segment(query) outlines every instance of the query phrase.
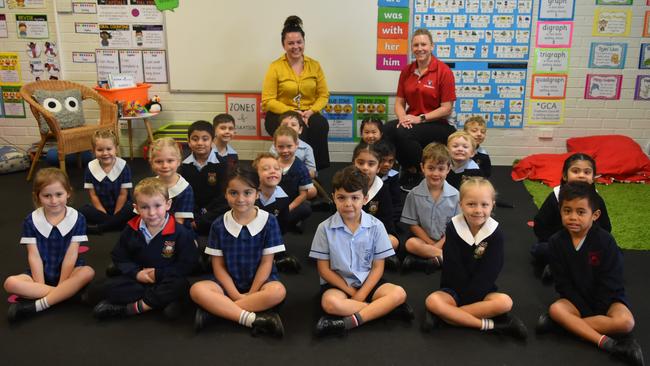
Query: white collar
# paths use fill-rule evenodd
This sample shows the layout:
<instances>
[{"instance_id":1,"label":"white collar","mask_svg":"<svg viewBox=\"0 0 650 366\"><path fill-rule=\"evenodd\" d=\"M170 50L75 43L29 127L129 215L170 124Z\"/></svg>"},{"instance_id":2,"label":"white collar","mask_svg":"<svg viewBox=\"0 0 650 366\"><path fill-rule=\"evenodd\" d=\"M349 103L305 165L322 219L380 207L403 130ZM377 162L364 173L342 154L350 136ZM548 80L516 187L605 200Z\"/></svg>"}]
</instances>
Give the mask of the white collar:
<instances>
[{"instance_id":1,"label":"white collar","mask_svg":"<svg viewBox=\"0 0 650 366\"><path fill-rule=\"evenodd\" d=\"M269 214L267 211L261 210L255 207L257 213L255 218L251 222L246 225L251 235L251 236L255 236L263 229L266 224L268 220ZM227 231L234 237L238 237L243 227L243 226L236 222L232 215L232 210L227 211L223 217L224 225Z\"/></svg>"},{"instance_id":2,"label":"white collar","mask_svg":"<svg viewBox=\"0 0 650 366\"><path fill-rule=\"evenodd\" d=\"M263 195L261 191L260 190L259 198L260 202L265 206L266 206L273 203L279 198L284 198L289 196L286 193L280 186L276 186L275 190L274 191L269 198L265 198Z\"/></svg>"},{"instance_id":3,"label":"white collar","mask_svg":"<svg viewBox=\"0 0 650 366\"><path fill-rule=\"evenodd\" d=\"M45 237L49 237L50 234L53 227L46 219L44 211L42 207L40 207L32 212L32 220L36 229ZM56 226L61 234L63 236L67 235L73 228L77 221L78 215L78 211L71 207L66 206L66 211L65 216L61 222Z\"/></svg>"},{"instance_id":4,"label":"white collar","mask_svg":"<svg viewBox=\"0 0 650 366\"><path fill-rule=\"evenodd\" d=\"M102 168L98 159L92 160L88 165L89 170L95 179L100 182L107 176L111 182L115 181L120 175L126 165L126 161L120 158L121 157L116 157L115 163L114 163L112 168L108 174Z\"/></svg>"},{"instance_id":5,"label":"white collar","mask_svg":"<svg viewBox=\"0 0 650 366\"><path fill-rule=\"evenodd\" d=\"M192 164L199 169L203 167L209 163L217 164L220 162L219 161L216 154L217 153L216 149L212 148L205 163L203 165L199 164L195 158L194 154L192 152L183 162L183 164Z\"/></svg>"},{"instance_id":6,"label":"white collar","mask_svg":"<svg viewBox=\"0 0 650 366\"><path fill-rule=\"evenodd\" d=\"M168 189L169 198L171 199L177 196L183 192L189 185L189 183L180 175L178 175L179 179L176 184L172 187Z\"/></svg>"},{"instance_id":7,"label":"white collar","mask_svg":"<svg viewBox=\"0 0 650 366\"><path fill-rule=\"evenodd\" d=\"M557 201L559 202L559 196L561 185L560 185L553 187L553 192Z\"/></svg>"},{"instance_id":8,"label":"white collar","mask_svg":"<svg viewBox=\"0 0 650 366\"><path fill-rule=\"evenodd\" d=\"M451 167L453 168L451 169L456 173L461 173L468 169L479 169L479 167L475 161L471 159L468 159L464 164L456 168Z\"/></svg>"},{"instance_id":9,"label":"white collar","mask_svg":"<svg viewBox=\"0 0 650 366\"><path fill-rule=\"evenodd\" d=\"M390 178L398 174L398 173L396 170L392 169L390 169L385 175L381 176L382 181L384 181L384 182L388 180L388 178Z\"/></svg>"},{"instance_id":10,"label":"white collar","mask_svg":"<svg viewBox=\"0 0 650 366\"><path fill-rule=\"evenodd\" d=\"M453 225L461 239L471 246L478 244L486 238L490 236L498 227L498 222L491 217L489 217L475 236L472 235L469 227L462 213L458 215L453 217L452 220Z\"/></svg>"},{"instance_id":11,"label":"white collar","mask_svg":"<svg viewBox=\"0 0 650 366\"><path fill-rule=\"evenodd\" d=\"M383 183L382 179L377 176L375 176L375 178L371 186L368 191L368 199L366 203L371 201L377 194L379 192L383 185Z\"/></svg>"},{"instance_id":12,"label":"white collar","mask_svg":"<svg viewBox=\"0 0 650 366\"><path fill-rule=\"evenodd\" d=\"M229 144L227 144L225 154L222 155L218 150L216 147L216 144L214 144L213 147L217 152L219 156L223 156L222 157L233 154L237 154L236 150Z\"/></svg>"}]
</instances>

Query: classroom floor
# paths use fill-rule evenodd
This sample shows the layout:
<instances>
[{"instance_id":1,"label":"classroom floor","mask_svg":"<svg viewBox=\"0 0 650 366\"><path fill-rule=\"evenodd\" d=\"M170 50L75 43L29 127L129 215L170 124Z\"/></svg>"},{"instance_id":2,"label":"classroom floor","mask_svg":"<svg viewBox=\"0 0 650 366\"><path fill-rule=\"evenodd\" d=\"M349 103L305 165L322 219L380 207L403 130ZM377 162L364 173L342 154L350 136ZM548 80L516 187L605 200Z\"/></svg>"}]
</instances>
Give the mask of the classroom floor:
<instances>
[{"instance_id":1,"label":"classroom floor","mask_svg":"<svg viewBox=\"0 0 650 366\"><path fill-rule=\"evenodd\" d=\"M495 167L493 179L502 201L514 203L515 208L496 208L495 216L506 232L506 263L497 284L515 300L513 311L530 329L527 343L477 331L444 327L426 335L418 330L423 317L425 296L439 286L440 274L386 272L385 278L404 287L417 317L410 326L397 320L378 320L351 331L345 337L318 339L312 336L312 328L321 314L317 296L319 288L315 264L307 258L312 233L327 214L316 211L306 224L304 235L287 234L286 243L301 261L304 270L299 274L284 274L280 276L287 289L287 299L280 312L285 328L284 339L251 338L249 330L233 323L221 322L196 335L192 327L194 308L188 305L181 318L170 322L157 312L127 319L99 322L92 317L90 308L73 299L11 327L4 319L0 320L0 363L4 365L71 364L114 365L118 366L160 364L281 365L299 364L326 365L517 365L589 364L594 365L623 364L592 346L566 334L538 336L534 334L534 325L538 315L554 297L553 287L542 285L530 264L528 249L535 237L527 224L537 211L523 184L511 181L509 167ZM3 193L3 208L0 212L0 232L5 241L0 250L0 278L22 272L26 267L26 254L19 242L23 218L33 210L30 197L31 183L25 183L26 172L0 176L0 189ZM635 338L650 353L650 298L646 281L650 276L650 252L624 251L626 290L636 318ZM97 270L96 280L104 277L104 270L118 233L110 233L100 236L90 236L90 251L85 254L86 261ZM72 206L78 207L88 200L82 189L82 170L72 166L69 172L77 193ZM143 160L130 161L135 182L151 173ZM339 163L319 175L326 186L334 172L344 166ZM0 304L0 315L5 315L8 305L4 297Z\"/></svg>"}]
</instances>

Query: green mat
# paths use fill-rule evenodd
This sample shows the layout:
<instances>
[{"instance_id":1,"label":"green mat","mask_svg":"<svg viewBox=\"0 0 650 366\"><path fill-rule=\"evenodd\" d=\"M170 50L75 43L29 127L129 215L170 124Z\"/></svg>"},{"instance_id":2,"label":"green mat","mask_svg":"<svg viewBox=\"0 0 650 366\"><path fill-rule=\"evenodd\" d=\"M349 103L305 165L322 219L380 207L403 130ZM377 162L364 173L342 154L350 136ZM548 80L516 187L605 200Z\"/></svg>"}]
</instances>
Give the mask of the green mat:
<instances>
[{"instance_id":1,"label":"green mat","mask_svg":"<svg viewBox=\"0 0 650 366\"><path fill-rule=\"evenodd\" d=\"M650 249L650 184L633 184L615 183L610 185L597 184L597 190L606 203L608 212L612 225L612 232L619 246L625 249L646 250ZM552 189L540 182L525 180L524 184L529 193L533 196L534 203L539 208Z\"/></svg>"}]
</instances>

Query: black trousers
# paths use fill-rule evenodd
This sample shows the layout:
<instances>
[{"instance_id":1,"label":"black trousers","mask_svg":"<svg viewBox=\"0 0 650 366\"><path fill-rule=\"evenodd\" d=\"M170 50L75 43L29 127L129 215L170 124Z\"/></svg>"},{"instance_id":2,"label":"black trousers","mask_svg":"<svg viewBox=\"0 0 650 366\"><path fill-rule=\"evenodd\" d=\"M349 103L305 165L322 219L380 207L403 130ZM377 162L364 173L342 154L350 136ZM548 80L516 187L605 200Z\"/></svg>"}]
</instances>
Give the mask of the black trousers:
<instances>
[{"instance_id":1,"label":"black trousers","mask_svg":"<svg viewBox=\"0 0 650 366\"><path fill-rule=\"evenodd\" d=\"M300 138L310 145L313 148L316 165L316 169L319 170L329 167L330 163L328 141L329 124L326 118L319 113L314 113L309 119L309 126L304 128ZM265 125L266 130L272 137L279 124L280 124L278 119L279 115L271 112L266 112Z\"/></svg>"},{"instance_id":2,"label":"black trousers","mask_svg":"<svg viewBox=\"0 0 650 366\"><path fill-rule=\"evenodd\" d=\"M135 216L133 209L132 201L127 201L119 212L113 215L109 215L98 210L93 206L89 204L84 205L84 206L78 209L83 214L88 223L99 225L102 230L122 230L128 221Z\"/></svg>"},{"instance_id":3,"label":"black trousers","mask_svg":"<svg viewBox=\"0 0 650 366\"><path fill-rule=\"evenodd\" d=\"M446 120L433 121L425 123L416 124L411 128L397 127L398 119L387 122L384 128L384 137L394 145L396 150L396 158L404 168L410 168L415 167L419 169L423 148L431 142L437 142L446 145L448 136L455 132L456 128L452 125L448 124Z\"/></svg>"},{"instance_id":4,"label":"black trousers","mask_svg":"<svg viewBox=\"0 0 650 366\"><path fill-rule=\"evenodd\" d=\"M181 300L187 297L189 293L189 283L185 277L175 276L168 276L153 284L144 284L126 275L106 279L105 292L106 298L110 303L121 304L126 304L134 302L141 299L149 306L155 309L162 309L167 305L175 301Z\"/></svg>"}]
</instances>

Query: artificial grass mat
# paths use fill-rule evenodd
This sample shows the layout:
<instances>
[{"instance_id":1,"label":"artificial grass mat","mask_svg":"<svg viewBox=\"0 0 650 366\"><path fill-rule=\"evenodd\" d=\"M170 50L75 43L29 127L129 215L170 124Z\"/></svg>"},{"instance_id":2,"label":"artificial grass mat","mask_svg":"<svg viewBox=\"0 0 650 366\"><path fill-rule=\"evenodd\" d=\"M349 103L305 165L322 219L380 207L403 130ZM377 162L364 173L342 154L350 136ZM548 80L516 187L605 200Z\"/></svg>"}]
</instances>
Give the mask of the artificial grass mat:
<instances>
[{"instance_id":1,"label":"artificial grass mat","mask_svg":"<svg viewBox=\"0 0 650 366\"><path fill-rule=\"evenodd\" d=\"M598 192L606 202L608 214L612 225L612 233L620 247L625 249L650 250L650 184L614 183L610 185L597 184ZM524 185L533 198L535 205L539 208L553 189L537 181L525 180Z\"/></svg>"}]
</instances>

